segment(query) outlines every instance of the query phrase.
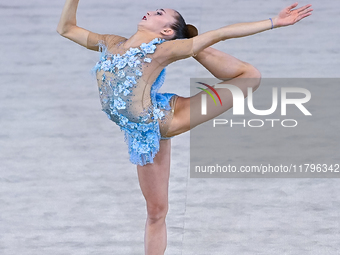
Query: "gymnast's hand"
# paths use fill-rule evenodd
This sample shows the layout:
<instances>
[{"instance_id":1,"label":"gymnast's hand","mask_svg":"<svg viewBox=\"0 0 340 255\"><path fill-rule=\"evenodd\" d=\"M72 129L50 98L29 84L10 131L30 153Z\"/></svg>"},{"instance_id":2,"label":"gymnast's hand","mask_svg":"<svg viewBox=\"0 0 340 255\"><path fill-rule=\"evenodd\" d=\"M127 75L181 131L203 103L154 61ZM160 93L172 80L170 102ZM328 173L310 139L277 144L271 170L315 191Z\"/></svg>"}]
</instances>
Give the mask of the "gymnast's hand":
<instances>
[{"instance_id":1,"label":"gymnast's hand","mask_svg":"<svg viewBox=\"0 0 340 255\"><path fill-rule=\"evenodd\" d=\"M304 6L293 10L298 4L297 2L283 9L277 16L273 18L274 27L280 27L285 26L292 25L304 18L309 16L313 13L310 13L314 10L309 7L313 6L310 4Z\"/></svg>"}]
</instances>

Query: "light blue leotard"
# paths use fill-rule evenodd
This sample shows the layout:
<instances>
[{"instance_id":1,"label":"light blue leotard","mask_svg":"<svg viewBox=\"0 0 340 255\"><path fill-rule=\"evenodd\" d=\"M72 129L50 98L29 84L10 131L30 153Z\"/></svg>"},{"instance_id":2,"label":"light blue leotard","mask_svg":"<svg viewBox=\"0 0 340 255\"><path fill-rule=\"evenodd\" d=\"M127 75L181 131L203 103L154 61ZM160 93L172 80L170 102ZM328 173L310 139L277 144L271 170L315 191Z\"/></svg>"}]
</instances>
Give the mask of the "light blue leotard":
<instances>
[{"instance_id":1,"label":"light blue leotard","mask_svg":"<svg viewBox=\"0 0 340 255\"><path fill-rule=\"evenodd\" d=\"M108 118L116 123L125 134L125 138L130 156L130 160L133 164L144 165L148 163L153 163L153 159L159 150L159 143L160 139L168 139L172 137L162 137L161 133L161 128L167 126L167 122L171 121L173 112L174 105L177 95L170 93L158 93L159 88L162 86L165 78L165 67L161 72L152 85L150 92L151 104L144 103L148 107L135 107L140 104L135 102L139 99L140 87L138 90L138 80L143 78L143 65L146 65L152 61L149 54L153 54L156 49L156 45L162 44L165 40L157 38L148 43L144 43L138 48L131 48L122 55L109 53L105 44L99 44L101 49L101 54L100 59L93 69L97 76L100 98L102 106L102 110L107 114Z\"/></svg>"}]
</instances>

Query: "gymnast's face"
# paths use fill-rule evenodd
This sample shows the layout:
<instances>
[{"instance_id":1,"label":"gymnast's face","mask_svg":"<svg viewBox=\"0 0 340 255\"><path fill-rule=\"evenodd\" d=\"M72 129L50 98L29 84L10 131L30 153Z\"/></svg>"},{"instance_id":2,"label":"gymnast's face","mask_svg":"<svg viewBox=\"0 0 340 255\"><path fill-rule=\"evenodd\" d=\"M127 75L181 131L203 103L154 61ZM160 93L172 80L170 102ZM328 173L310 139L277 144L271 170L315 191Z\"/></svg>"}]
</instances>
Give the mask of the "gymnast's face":
<instances>
[{"instance_id":1,"label":"gymnast's face","mask_svg":"<svg viewBox=\"0 0 340 255\"><path fill-rule=\"evenodd\" d=\"M175 10L171 9L158 9L155 11L149 11L142 19L139 23L138 26L151 32L160 33L162 34L164 38L171 37L172 37L175 32L170 26L176 22L176 18L175 18L177 14Z\"/></svg>"}]
</instances>

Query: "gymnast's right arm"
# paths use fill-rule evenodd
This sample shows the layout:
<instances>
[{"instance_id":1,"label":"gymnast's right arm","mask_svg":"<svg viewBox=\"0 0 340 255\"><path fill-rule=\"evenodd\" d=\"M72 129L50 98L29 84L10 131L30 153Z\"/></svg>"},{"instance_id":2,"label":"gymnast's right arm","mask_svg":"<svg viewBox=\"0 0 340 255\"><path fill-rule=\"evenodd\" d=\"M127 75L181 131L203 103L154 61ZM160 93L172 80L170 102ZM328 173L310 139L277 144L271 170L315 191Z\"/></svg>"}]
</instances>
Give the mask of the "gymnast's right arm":
<instances>
[{"instance_id":1,"label":"gymnast's right arm","mask_svg":"<svg viewBox=\"0 0 340 255\"><path fill-rule=\"evenodd\" d=\"M62 11L61 17L59 23L57 27L57 32L64 37L69 39L85 47L87 47L87 38L89 34L89 31L85 29L81 28L76 25L76 13L78 5L79 0L66 0L65 4Z\"/></svg>"},{"instance_id":2,"label":"gymnast's right arm","mask_svg":"<svg viewBox=\"0 0 340 255\"><path fill-rule=\"evenodd\" d=\"M77 26L76 17L76 13L79 1L80 0L66 0L57 29L57 32L64 37L69 39L89 49L97 51L99 50L98 44L97 46L98 41L103 40L105 41L107 35L102 35L91 32L83 28Z\"/></svg>"}]
</instances>

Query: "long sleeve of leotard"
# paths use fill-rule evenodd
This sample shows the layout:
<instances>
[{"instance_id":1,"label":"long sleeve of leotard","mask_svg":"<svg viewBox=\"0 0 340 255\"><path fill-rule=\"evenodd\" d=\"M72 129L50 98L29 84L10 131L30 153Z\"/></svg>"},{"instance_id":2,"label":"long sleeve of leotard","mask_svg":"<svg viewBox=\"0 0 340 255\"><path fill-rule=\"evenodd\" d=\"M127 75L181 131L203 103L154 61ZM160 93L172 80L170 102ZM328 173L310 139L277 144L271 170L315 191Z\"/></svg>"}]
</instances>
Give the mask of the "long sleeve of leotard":
<instances>
[{"instance_id":1,"label":"long sleeve of leotard","mask_svg":"<svg viewBox=\"0 0 340 255\"><path fill-rule=\"evenodd\" d=\"M102 42L109 48L113 46L122 41L127 40L125 39L127 38L116 35L106 34L101 34L90 32L87 39L87 46L85 46L89 49L98 51L99 50L98 43L101 42Z\"/></svg>"}]
</instances>

